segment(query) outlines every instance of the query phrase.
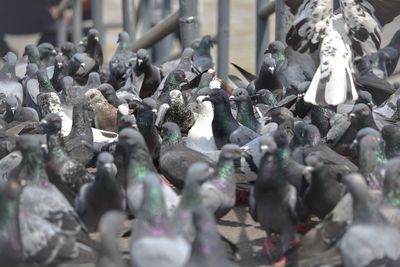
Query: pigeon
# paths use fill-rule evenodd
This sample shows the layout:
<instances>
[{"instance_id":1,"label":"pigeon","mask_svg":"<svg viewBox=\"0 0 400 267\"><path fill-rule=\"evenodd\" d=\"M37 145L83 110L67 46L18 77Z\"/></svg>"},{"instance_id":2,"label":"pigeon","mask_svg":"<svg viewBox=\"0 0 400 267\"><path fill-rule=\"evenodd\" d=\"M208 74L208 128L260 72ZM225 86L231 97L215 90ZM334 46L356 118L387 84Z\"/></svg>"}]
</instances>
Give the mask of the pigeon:
<instances>
[{"instance_id":1,"label":"pigeon","mask_svg":"<svg viewBox=\"0 0 400 267\"><path fill-rule=\"evenodd\" d=\"M148 52L144 49L139 49L137 52L137 56L135 68L135 72L137 76L144 75L143 82L139 90L139 94L140 98L144 99L144 98L153 96L160 84L162 79L161 73L159 68L153 65L150 61Z\"/></svg>"},{"instance_id":2,"label":"pigeon","mask_svg":"<svg viewBox=\"0 0 400 267\"><path fill-rule=\"evenodd\" d=\"M297 193L296 188L287 181L288 175L280 175L279 169L285 166L284 162L279 163L280 160L287 160L285 152L278 148L277 142L285 142L285 140L278 140L278 138L288 138L280 133L276 133L274 138L271 136L263 136L260 142L260 148L264 153L261 160L257 178L253 187L250 192L249 201L249 210L250 214L255 221L259 222L262 228L267 232L268 238L274 233L279 235L280 239L280 249L274 253L271 248L271 240L267 239L264 243L264 249L272 261L278 261L289 248L295 237L295 228L298 218L296 211ZM279 153L283 158L279 159L275 154Z\"/></svg>"},{"instance_id":3,"label":"pigeon","mask_svg":"<svg viewBox=\"0 0 400 267\"><path fill-rule=\"evenodd\" d=\"M189 131L186 142L186 146L192 149L203 153L206 152L216 151L217 149L214 139L212 130L213 110L212 104L209 102L205 102L201 101L206 97L204 96L197 96L195 106L193 109L194 113L198 113L198 116L194 124Z\"/></svg>"},{"instance_id":4,"label":"pigeon","mask_svg":"<svg viewBox=\"0 0 400 267\"><path fill-rule=\"evenodd\" d=\"M335 170L336 165L332 164L327 160L326 161L317 154L319 152L307 156L306 161L307 165L312 168L311 175L311 185L304 195L304 204L309 210L313 214L322 219L335 207L345 194L345 189L344 185L340 183L340 181L343 175Z\"/></svg>"},{"instance_id":5,"label":"pigeon","mask_svg":"<svg viewBox=\"0 0 400 267\"><path fill-rule=\"evenodd\" d=\"M143 178L143 199L137 217L137 223L134 230L130 247L130 251L132 264L139 267L150 266L156 266L165 267L169 266L178 267L184 266L188 260L190 255L191 246L182 236L177 234L172 223L172 219L168 217L165 207L164 198L160 186L160 182L156 174L150 173Z\"/></svg>"},{"instance_id":6,"label":"pigeon","mask_svg":"<svg viewBox=\"0 0 400 267\"><path fill-rule=\"evenodd\" d=\"M126 206L125 197L125 193L120 184L114 179L117 172L117 169L113 162L114 160L113 156L107 152L103 152L97 157L96 170L96 176L94 182L90 183L87 183L81 187L78 195L75 201L75 208L80 217L90 233L98 230L98 224L102 215L106 214L107 211L116 210L124 211Z\"/></svg>"},{"instance_id":7,"label":"pigeon","mask_svg":"<svg viewBox=\"0 0 400 267\"><path fill-rule=\"evenodd\" d=\"M358 90L359 89L364 90L371 93L373 99L376 104L379 105L381 104L393 94L395 90L391 84L384 80L376 76L373 72L372 67L369 62L362 58L360 60L356 61L356 65L358 70L359 76L356 80Z\"/></svg>"},{"instance_id":8,"label":"pigeon","mask_svg":"<svg viewBox=\"0 0 400 267\"><path fill-rule=\"evenodd\" d=\"M161 137L159 135L155 125L157 113L156 105L156 101L151 98L145 98L139 106L137 114L137 126L139 130L145 139L148 149L153 160L159 159L159 153L161 141Z\"/></svg>"},{"instance_id":9,"label":"pigeon","mask_svg":"<svg viewBox=\"0 0 400 267\"><path fill-rule=\"evenodd\" d=\"M76 241L76 235L82 228L78 216L67 200L54 185L49 182L44 166L44 162L43 155L39 140L33 136L27 135L19 137L17 141L17 149L21 151L23 158L20 166L16 168L10 177L11 181L15 181L20 185L24 185L20 197L19 207L20 221L19 227L21 232L22 243L24 248L24 259L27 261L36 262L40 265L44 265L53 262L56 257L67 259L72 259L77 257L81 246ZM37 235L43 231L43 235Z\"/></svg>"},{"instance_id":10,"label":"pigeon","mask_svg":"<svg viewBox=\"0 0 400 267\"><path fill-rule=\"evenodd\" d=\"M42 43L37 46L39 52L41 64L45 67L49 67L54 65L54 59L57 54L57 52L52 44L45 42L43 43Z\"/></svg>"},{"instance_id":11,"label":"pigeon","mask_svg":"<svg viewBox=\"0 0 400 267\"><path fill-rule=\"evenodd\" d=\"M383 178L381 173L382 169L386 162L385 149L385 144L382 138L376 136L370 135L365 135L359 142L358 164L360 173L367 179L367 183L371 189L381 189L383 185Z\"/></svg>"},{"instance_id":12,"label":"pigeon","mask_svg":"<svg viewBox=\"0 0 400 267\"><path fill-rule=\"evenodd\" d=\"M6 103L6 111L3 115L3 120L9 124L9 128L11 126L10 123L14 121L18 123L28 121L35 122L39 122L39 118L38 114L35 109L21 106L21 104L15 96L11 95L11 96L6 97L5 101Z\"/></svg>"},{"instance_id":13,"label":"pigeon","mask_svg":"<svg viewBox=\"0 0 400 267\"><path fill-rule=\"evenodd\" d=\"M40 69L44 67L41 61L40 60L40 54L37 46L33 44L28 44L27 46L26 44L24 51L23 56L27 56L28 62L29 63L36 64L39 68Z\"/></svg>"},{"instance_id":14,"label":"pigeon","mask_svg":"<svg viewBox=\"0 0 400 267\"><path fill-rule=\"evenodd\" d=\"M93 114L93 110L91 106L87 103L85 99L81 99L76 101L73 110L72 127L71 131L68 136L64 137L64 147L66 152L74 159L78 161L82 164L86 166L92 159L94 155L93 150L93 144L94 140L92 129L91 127Z\"/></svg>"},{"instance_id":15,"label":"pigeon","mask_svg":"<svg viewBox=\"0 0 400 267\"><path fill-rule=\"evenodd\" d=\"M102 94L105 97L109 104L113 105L117 109L119 105L123 104L123 101L118 98L114 89L112 85L107 83L103 83L97 88Z\"/></svg>"},{"instance_id":16,"label":"pigeon","mask_svg":"<svg viewBox=\"0 0 400 267\"><path fill-rule=\"evenodd\" d=\"M382 128L382 137L384 140L386 145L385 146L385 150L386 156L387 158L391 158L400 156L400 152L399 150L400 146L399 142L400 126L392 124L391 125L387 125Z\"/></svg>"},{"instance_id":17,"label":"pigeon","mask_svg":"<svg viewBox=\"0 0 400 267\"><path fill-rule=\"evenodd\" d=\"M63 140L60 133L62 121L59 115L50 113L40 122L47 135L48 154L46 158L46 170L49 176L49 180L56 185L58 189L64 193L72 205L74 203L75 197L78 193L82 185L93 180L92 176L81 163L71 158L65 151L63 147Z\"/></svg>"},{"instance_id":18,"label":"pigeon","mask_svg":"<svg viewBox=\"0 0 400 267\"><path fill-rule=\"evenodd\" d=\"M95 61L95 67L91 70L94 71L98 71L103 64L103 54L102 47L99 41L99 34L98 30L92 28L88 31L87 38L87 45L85 51L86 54Z\"/></svg>"},{"instance_id":19,"label":"pigeon","mask_svg":"<svg viewBox=\"0 0 400 267\"><path fill-rule=\"evenodd\" d=\"M173 122L177 124L180 128L183 133L187 133L193 125L195 121L194 115L192 111L187 107L187 103L183 97L182 92L178 90L172 90L169 94L169 106L165 113L165 115L159 114L157 120L157 126L161 125L165 122Z\"/></svg>"},{"instance_id":20,"label":"pigeon","mask_svg":"<svg viewBox=\"0 0 400 267\"><path fill-rule=\"evenodd\" d=\"M206 36L202 37L198 47L196 48L194 53L193 56L193 64L194 68L200 72L203 72L213 68L214 66L210 52L211 48L213 47L213 43L212 39L210 35L204 35Z\"/></svg>"},{"instance_id":21,"label":"pigeon","mask_svg":"<svg viewBox=\"0 0 400 267\"><path fill-rule=\"evenodd\" d=\"M202 184L201 189L202 204L215 214L216 218L220 218L224 216L232 209L236 202L236 188L235 165L235 161L241 159L242 152L239 146L232 144L227 144L222 147L219 160L214 174L210 179Z\"/></svg>"},{"instance_id":22,"label":"pigeon","mask_svg":"<svg viewBox=\"0 0 400 267\"><path fill-rule=\"evenodd\" d=\"M260 122L256 119L250 97L246 89L240 88L236 88L233 92L232 96L229 97L229 99L235 101L238 110L237 113L237 121L241 124L258 133L260 133Z\"/></svg>"},{"instance_id":23,"label":"pigeon","mask_svg":"<svg viewBox=\"0 0 400 267\"><path fill-rule=\"evenodd\" d=\"M0 71L0 93L4 94L6 97L9 96L13 95L18 98L19 102L22 103L24 99L23 91L23 87L22 86L18 81L16 77L15 70L15 66L17 62L17 57L14 53L10 52L8 52L4 58L3 58L5 62L3 67Z\"/></svg>"},{"instance_id":24,"label":"pigeon","mask_svg":"<svg viewBox=\"0 0 400 267\"><path fill-rule=\"evenodd\" d=\"M166 178L169 181L178 189L182 189L184 184L185 179L188 168L195 162L204 162L213 165L214 163L211 159L199 152L186 147L183 143L181 133L179 127L174 123L168 122L162 125L161 133L162 141L160 151L160 158L159 162L160 166L160 171ZM178 168L175 166L181 166Z\"/></svg>"},{"instance_id":25,"label":"pigeon","mask_svg":"<svg viewBox=\"0 0 400 267\"><path fill-rule=\"evenodd\" d=\"M174 211L172 217L176 219L176 231L184 236L189 242L193 241L195 235L195 231L192 218L192 214L197 207L202 204L204 198L201 193L201 188L204 183L214 174L214 170L211 166L206 163L202 162L197 162L190 166L186 175L186 181L184 189L182 191L182 196L178 206Z\"/></svg>"},{"instance_id":26,"label":"pigeon","mask_svg":"<svg viewBox=\"0 0 400 267\"><path fill-rule=\"evenodd\" d=\"M317 68L313 59L310 55L306 54L302 54L294 50L290 47L286 47L281 41L276 41L269 44L267 50L263 53L270 53L276 62L276 67L275 71L278 78L286 91L286 95L293 93L300 93L305 91L310 83L315 72Z\"/></svg>"},{"instance_id":27,"label":"pigeon","mask_svg":"<svg viewBox=\"0 0 400 267\"><path fill-rule=\"evenodd\" d=\"M67 61L71 59L77 52L77 48L76 48L75 44L74 44L70 42L64 42L66 43L62 44L60 48L63 56L65 57L65 61Z\"/></svg>"},{"instance_id":28,"label":"pigeon","mask_svg":"<svg viewBox=\"0 0 400 267\"><path fill-rule=\"evenodd\" d=\"M214 112L214 117L212 123L213 134L216 145L218 149L221 149L224 144L231 143L237 144L241 147L260 135L245 126L239 124L233 117L230 107L229 100L228 96L226 92L220 88L211 89L207 97L201 101L209 101L213 104Z\"/></svg>"},{"instance_id":29,"label":"pigeon","mask_svg":"<svg viewBox=\"0 0 400 267\"><path fill-rule=\"evenodd\" d=\"M277 129L283 131L288 135L289 141L293 138L294 120L293 113L288 109L284 107L278 107L270 109L266 115L268 116L265 120L265 124L274 123L278 124L277 125Z\"/></svg>"},{"instance_id":30,"label":"pigeon","mask_svg":"<svg viewBox=\"0 0 400 267\"><path fill-rule=\"evenodd\" d=\"M182 83L187 83L188 81L185 74L186 73L181 70L178 69L174 70L170 73L168 75L165 79L165 81L159 95L158 94L157 101L157 108L163 104L169 102L169 94L172 90L177 89L179 90Z\"/></svg>"},{"instance_id":31,"label":"pigeon","mask_svg":"<svg viewBox=\"0 0 400 267\"><path fill-rule=\"evenodd\" d=\"M122 212L113 210L106 213L101 217L99 224L99 229L101 242L101 246L100 250L99 257L96 264L97 267L126 267L127 265L123 259L119 249L118 238L122 231L125 216Z\"/></svg>"},{"instance_id":32,"label":"pigeon","mask_svg":"<svg viewBox=\"0 0 400 267\"><path fill-rule=\"evenodd\" d=\"M119 133L118 145L123 149L124 156L123 168L118 168L119 176L119 181L127 193L127 202L129 210L133 215L137 216L143 197L143 185L146 175L150 173L157 173L155 166L154 166L150 155L143 137L137 130L126 128ZM179 202L179 198L175 192L167 185L163 183L161 186L161 191L164 197L164 202L166 206L166 210L170 213L175 209Z\"/></svg>"},{"instance_id":33,"label":"pigeon","mask_svg":"<svg viewBox=\"0 0 400 267\"><path fill-rule=\"evenodd\" d=\"M88 90L85 94L89 102L93 107L95 111L95 125L97 129L116 132L117 128L117 109L110 104L106 100L99 90L93 88Z\"/></svg>"},{"instance_id":34,"label":"pigeon","mask_svg":"<svg viewBox=\"0 0 400 267\"><path fill-rule=\"evenodd\" d=\"M400 32L398 29L394 35L390 42L389 43L386 47L380 49L377 53L379 54L383 54L386 60L387 57L386 63L385 61L384 63L384 70L386 70L386 76L389 76L393 74L397 66L400 56L399 41L400 43Z\"/></svg>"},{"instance_id":35,"label":"pigeon","mask_svg":"<svg viewBox=\"0 0 400 267\"><path fill-rule=\"evenodd\" d=\"M378 212L375 205L371 202L371 197L363 177L358 174L353 174L345 177L344 181L353 197L354 201L353 205L354 213L353 224L348 228L338 244L339 250L342 256L343 261L346 266L369 266L383 262L389 266L395 266L400 263L400 247L398 247L397 238L400 238L400 234L399 230L385 223L383 218Z\"/></svg>"},{"instance_id":36,"label":"pigeon","mask_svg":"<svg viewBox=\"0 0 400 267\"><path fill-rule=\"evenodd\" d=\"M124 77L134 61L136 57L135 53L129 50L128 48L130 41L130 37L128 33L123 31L118 34L118 46L114 54L110 60L109 63L110 77L108 82L115 88L120 88L125 81L125 77Z\"/></svg>"},{"instance_id":37,"label":"pigeon","mask_svg":"<svg viewBox=\"0 0 400 267\"><path fill-rule=\"evenodd\" d=\"M203 266L208 267L216 266L227 267L233 267L237 265L227 259L226 252L217 231L216 223L210 211L200 205L194 210L193 215L193 219L194 225L196 229L196 236L193 242L191 254L189 260L185 266L186 267L199 267Z\"/></svg>"},{"instance_id":38,"label":"pigeon","mask_svg":"<svg viewBox=\"0 0 400 267\"><path fill-rule=\"evenodd\" d=\"M57 55L54 59L54 72L52 77L50 80L53 86L57 92L63 91L62 90L61 80L63 79L63 78L65 74L64 67L65 69L64 61L64 57L61 55Z\"/></svg>"}]
</instances>

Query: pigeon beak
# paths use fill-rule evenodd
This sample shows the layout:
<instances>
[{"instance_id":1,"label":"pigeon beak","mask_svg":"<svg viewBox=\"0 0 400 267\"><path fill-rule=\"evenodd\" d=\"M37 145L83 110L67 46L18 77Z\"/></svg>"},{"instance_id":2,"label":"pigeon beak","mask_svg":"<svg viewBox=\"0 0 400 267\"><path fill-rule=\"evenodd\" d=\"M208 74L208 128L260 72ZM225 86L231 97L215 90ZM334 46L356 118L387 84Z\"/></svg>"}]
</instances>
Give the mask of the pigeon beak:
<instances>
[{"instance_id":1,"label":"pigeon beak","mask_svg":"<svg viewBox=\"0 0 400 267\"><path fill-rule=\"evenodd\" d=\"M15 113L17 108L15 107L11 107L11 110L14 116Z\"/></svg>"},{"instance_id":2,"label":"pigeon beak","mask_svg":"<svg viewBox=\"0 0 400 267\"><path fill-rule=\"evenodd\" d=\"M264 53L265 54L269 54L267 53L271 54L271 52L269 48L265 50Z\"/></svg>"},{"instance_id":3,"label":"pigeon beak","mask_svg":"<svg viewBox=\"0 0 400 267\"><path fill-rule=\"evenodd\" d=\"M57 65L58 68L60 68L64 65L63 64L62 62L58 62Z\"/></svg>"},{"instance_id":4,"label":"pigeon beak","mask_svg":"<svg viewBox=\"0 0 400 267\"><path fill-rule=\"evenodd\" d=\"M140 67L142 65L143 61L143 59L137 59L137 65Z\"/></svg>"},{"instance_id":5,"label":"pigeon beak","mask_svg":"<svg viewBox=\"0 0 400 267\"><path fill-rule=\"evenodd\" d=\"M268 125L267 124L272 122L272 117L264 117L265 123L264 125Z\"/></svg>"},{"instance_id":6,"label":"pigeon beak","mask_svg":"<svg viewBox=\"0 0 400 267\"><path fill-rule=\"evenodd\" d=\"M234 101L235 100L235 96L230 96L229 99L230 101Z\"/></svg>"},{"instance_id":7,"label":"pigeon beak","mask_svg":"<svg viewBox=\"0 0 400 267\"><path fill-rule=\"evenodd\" d=\"M210 97L208 96L206 96L206 98L205 96L201 102L210 101Z\"/></svg>"},{"instance_id":8,"label":"pigeon beak","mask_svg":"<svg viewBox=\"0 0 400 267\"><path fill-rule=\"evenodd\" d=\"M261 145L260 147L260 151L263 153L269 152L270 151L270 147L267 145Z\"/></svg>"},{"instance_id":9,"label":"pigeon beak","mask_svg":"<svg viewBox=\"0 0 400 267\"><path fill-rule=\"evenodd\" d=\"M151 111L155 114L157 115L157 109L152 109Z\"/></svg>"},{"instance_id":10,"label":"pigeon beak","mask_svg":"<svg viewBox=\"0 0 400 267\"><path fill-rule=\"evenodd\" d=\"M85 63L81 63L80 67L84 70L85 70Z\"/></svg>"},{"instance_id":11,"label":"pigeon beak","mask_svg":"<svg viewBox=\"0 0 400 267\"><path fill-rule=\"evenodd\" d=\"M315 169L315 167L310 166L306 166L304 172L313 172Z\"/></svg>"},{"instance_id":12,"label":"pigeon beak","mask_svg":"<svg viewBox=\"0 0 400 267\"><path fill-rule=\"evenodd\" d=\"M39 125L43 127L43 126L47 126L49 124L47 120L43 119L42 119L39 124Z\"/></svg>"},{"instance_id":13,"label":"pigeon beak","mask_svg":"<svg viewBox=\"0 0 400 267\"><path fill-rule=\"evenodd\" d=\"M54 49L53 48L52 53L55 57L57 55L57 51Z\"/></svg>"},{"instance_id":14,"label":"pigeon beak","mask_svg":"<svg viewBox=\"0 0 400 267\"><path fill-rule=\"evenodd\" d=\"M274 73L275 69L275 66L271 66L269 67L268 68L268 69L270 73Z\"/></svg>"},{"instance_id":15,"label":"pigeon beak","mask_svg":"<svg viewBox=\"0 0 400 267\"><path fill-rule=\"evenodd\" d=\"M99 41L99 37L97 36L93 38L97 41Z\"/></svg>"},{"instance_id":16,"label":"pigeon beak","mask_svg":"<svg viewBox=\"0 0 400 267\"><path fill-rule=\"evenodd\" d=\"M356 117L355 113L351 113L349 114L350 118L355 118Z\"/></svg>"}]
</instances>

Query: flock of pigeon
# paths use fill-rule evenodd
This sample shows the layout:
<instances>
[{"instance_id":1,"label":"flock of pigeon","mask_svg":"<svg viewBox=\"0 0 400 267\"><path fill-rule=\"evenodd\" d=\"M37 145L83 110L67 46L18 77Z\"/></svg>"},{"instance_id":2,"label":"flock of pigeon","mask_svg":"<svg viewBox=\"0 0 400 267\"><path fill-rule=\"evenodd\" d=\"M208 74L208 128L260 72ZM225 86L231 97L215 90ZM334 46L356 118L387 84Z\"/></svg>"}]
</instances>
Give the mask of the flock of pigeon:
<instances>
[{"instance_id":1,"label":"flock of pigeon","mask_svg":"<svg viewBox=\"0 0 400 267\"><path fill-rule=\"evenodd\" d=\"M255 76L234 63L245 79L230 74L231 84L216 77L210 50L213 44L210 36L203 37L184 50L180 59L153 65L147 50L129 51L129 35L122 31L118 37L118 48L109 63L104 65L98 30L91 29L79 44L66 43L57 49L48 43L25 46L24 57L19 58L12 52L6 53L0 76L0 266L53 266L83 257L100 267L188 267L201 266L218 267L237 266L238 247L217 232L216 223L239 203L248 203L248 212L266 233L264 244L265 263L277 266L358 266L400 266L400 93L387 79L395 71L400 55L400 30L387 46L380 48L380 28L398 15L396 8L382 16L373 4L382 0L361 1L340 0L340 8L333 10L331 0L287 1L295 17L285 44L278 41L269 44L259 73ZM129 255L122 255L118 245L121 238L129 239ZM100 241L91 239L89 233L100 232Z\"/></svg>"}]
</instances>

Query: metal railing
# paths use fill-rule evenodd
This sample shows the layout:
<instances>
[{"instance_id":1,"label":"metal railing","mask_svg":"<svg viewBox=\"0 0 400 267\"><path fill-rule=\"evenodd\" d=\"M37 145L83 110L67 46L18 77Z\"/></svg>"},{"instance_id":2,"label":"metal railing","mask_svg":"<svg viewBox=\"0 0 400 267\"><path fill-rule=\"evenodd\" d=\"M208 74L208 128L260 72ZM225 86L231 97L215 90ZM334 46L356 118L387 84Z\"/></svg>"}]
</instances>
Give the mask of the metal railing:
<instances>
[{"instance_id":1,"label":"metal railing","mask_svg":"<svg viewBox=\"0 0 400 267\"><path fill-rule=\"evenodd\" d=\"M179 0L179 10L171 13L171 0L164 0L163 5L163 19L151 28L151 9L152 0L138 0L137 7L135 11L135 0L122 0L122 25L118 23L106 24L103 23L103 0L91 0L92 25L99 30L100 36L100 40L104 42L104 34L107 29L121 27L130 34L132 43L129 48L135 51L141 48L150 48L155 47L156 51L154 60L159 62L171 57L171 34L179 31L182 48L189 46L193 40L199 37L198 8L198 0ZM256 28L256 68L257 72L263 59L263 53L269 41L271 26L269 22L269 17L277 10L279 11L276 17L275 28L276 40L283 40L283 0L257 0L255 13L257 17ZM218 0L218 8L217 55L217 73L220 78L227 80L229 67L230 15L230 0ZM83 33L82 10L82 0L63 0L58 8L61 11L66 9L68 5L72 5L73 11L72 26L70 30L73 42L78 43L82 38ZM57 22L57 40L58 44L64 43L67 39L68 29L61 16ZM141 36L137 36L137 26L139 21L141 23L144 34Z\"/></svg>"}]
</instances>

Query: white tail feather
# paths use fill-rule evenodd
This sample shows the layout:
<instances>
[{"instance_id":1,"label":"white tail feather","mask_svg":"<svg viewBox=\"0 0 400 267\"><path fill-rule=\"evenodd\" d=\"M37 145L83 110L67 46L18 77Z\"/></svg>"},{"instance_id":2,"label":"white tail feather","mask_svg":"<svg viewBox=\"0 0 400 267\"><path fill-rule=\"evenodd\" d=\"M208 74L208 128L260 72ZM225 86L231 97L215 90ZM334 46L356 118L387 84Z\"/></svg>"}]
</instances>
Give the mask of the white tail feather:
<instances>
[{"instance_id":1,"label":"white tail feather","mask_svg":"<svg viewBox=\"0 0 400 267\"><path fill-rule=\"evenodd\" d=\"M304 97L304 101L307 102L317 105L316 98L317 91L318 89L318 85L320 81L321 75L321 67L319 66L315 73L315 74L309 87Z\"/></svg>"}]
</instances>

